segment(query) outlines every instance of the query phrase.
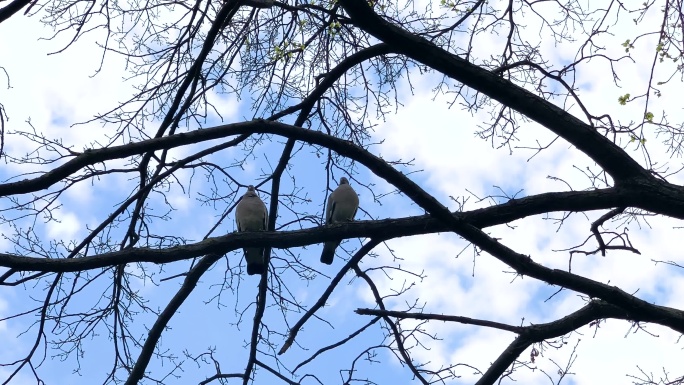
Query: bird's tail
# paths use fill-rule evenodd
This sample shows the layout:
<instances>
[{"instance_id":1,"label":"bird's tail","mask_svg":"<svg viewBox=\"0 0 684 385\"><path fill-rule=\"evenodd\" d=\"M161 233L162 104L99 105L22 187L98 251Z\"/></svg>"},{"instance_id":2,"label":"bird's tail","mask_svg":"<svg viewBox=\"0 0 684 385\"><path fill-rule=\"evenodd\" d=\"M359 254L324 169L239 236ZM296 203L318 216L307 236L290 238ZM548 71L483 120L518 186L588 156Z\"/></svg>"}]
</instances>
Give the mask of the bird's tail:
<instances>
[{"instance_id":1,"label":"bird's tail","mask_svg":"<svg viewBox=\"0 0 684 385\"><path fill-rule=\"evenodd\" d=\"M320 259L321 262L328 265L332 264L335 255L335 251L338 246L340 242L333 241L331 242L325 242L323 250Z\"/></svg>"},{"instance_id":2,"label":"bird's tail","mask_svg":"<svg viewBox=\"0 0 684 385\"><path fill-rule=\"evenodd\" d=\"M263 274L265 271L265 265L263 260L263 256L264 248L244 248L244 252L247 265L247 275Z\"/></svg>"}]
</instances>

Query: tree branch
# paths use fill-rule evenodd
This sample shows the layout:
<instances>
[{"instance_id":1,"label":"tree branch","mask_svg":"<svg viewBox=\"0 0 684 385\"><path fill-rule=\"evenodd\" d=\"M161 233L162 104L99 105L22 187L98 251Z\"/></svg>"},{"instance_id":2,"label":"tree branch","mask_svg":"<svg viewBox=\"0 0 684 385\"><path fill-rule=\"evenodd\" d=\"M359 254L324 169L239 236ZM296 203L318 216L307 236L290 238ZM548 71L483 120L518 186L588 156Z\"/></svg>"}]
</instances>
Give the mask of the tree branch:
<instances>
[{"instance_id":1,"label":"tree branch","mask_svg":"<svg viewBox=\"0 0 684 385\"><path fill-rule=\"evenodd\" d=\"M576 330L580 327L600 319L611 318L630 320L655 321L650 315L643 315L634 314L604 301L593 300L581 309L553 322L524 327L524 331L505 349L475 385L493 385L509 366L531 345L544 340L561 336Z\"/></svg>"},{"instance_id":2,"label":"tree branch","mask_svg":"<svg viewBox=\"0 0 684 385\"><path fill-rule=\"evenodd\" d=\"M8 19L17 12L21 10L25 6L31 2L31 0L14 0L8 5L0 9L0 23Z\"/></svg>"},{"instance_id":3,"label":"tree branch","mask_svg":"<svg viewBox=\"0 0 684 385\"><path fill-rule=\"evenodd\" d=\"M493 239L472 224L462 220L451 213L433 197L404 175L373 154L349 142L324 134L284 124L262 120L240 123L137 143L135 148L140 149L142 144L158 146L179 143L179 136L196 140L200 137L214 139L232 134L255 132L271 133L328 147L363 164L370 170L402 191L421 207L447 225L448 229L455 232L513 268L519 273L606 300L631 311L653 311L663 317L661 324L671 327L675 330L684 332L684 317L681 311L651 305L618 289L586 278L562 271L550 269L532 261L530 257L517 253ZM596 190L605 192L616 191L618 199L613 205L637 207L678 218L684 218L684 188L667 183L639 178L612 189ZM194 245L176 247L165 250L136 249L125 257L121 263L137 260L155 262L166 262L188 258L190 253L181 256L180 250L191 250L196 257L211 249L223 253L237 248L236 240L245 237L238 247L262 245L271 239L278 239L277 233L270 236L264 233L243 234L209 239ZM288 247L341 238L336 233L354 236L369 236L369 233L350 231L358 225L350 223L317 230L306 230L291 233L287 243L281 237L280 242L267 243L275 247ZM27 270L34 269L37 261L41 264L53 264L54 271L64 271L63 260L56 264L52 260L31 259L5 254L0 257L0 264L5 261L5 266ZM98 150L107 154L130 152L131 148L119 148ZM305 239L305 231L321 231L320 238ZM102 259L97 260L90 268L102 267ZM73 259L73 267L83 263L81 259ZM167 260L152 259L164 254ZM381 232L376 237L384 239ZM5 185L0 187L0 195L3 189Z\"/></svg>"},{"instance_id":4,"label":"tree branch","mask_svg":"<svg viewBox=\"0 0 684 385\"><path fill-rule=\"evenodd\" d=\"M189 271L181 287L168 304L159 316L150 330L134 367L131 371L125 385L136 385L143 377L148 364L161 335L170 320L190 294L194 289L201 276L222 256L215 254L208 255L201 259L196 266Z\"/></svg>"},{"instance_id":5,"label":"tree branch","mask_svg":"<svg viewBox=\"0 0 684 385\"><path fill-rule=\"evenodd\" d=\"M459 316L425 313L411 313L400 311L384 310L378 309L360 308L354 311L360 315L364 315L387 316L404 319L432 320L448 322L456 322L466 324L482 326L508 331L519 334L525 330L525 327L515 326L492 321L482 320Z\"/></svg>"},{"instance_id":6,"label":"tree branch","mask_svg":"<svg viewBox=\"0 0 684 385\"><path fill-rule=\"evenodd\" d=\"M384 20L374 12L365 0L339 0L343 8L349 15L355 25L376 38L388 44L398 52L432 68L486 95L532 119L565 139L596 162L618 182L623 180L635 178L650 178L650 174L618 146L600 134L593 128L557 106L501 77L448 52L422 37L413 34Z\"/></svg>"},{"instance_id":7,"label":"tree branch","mask_svg":"<svg viewBox=\"0 0 684 385\"><path fill-rule=\"evenodd\" d=\"M343 339L337 342L322 348L317 351L310 357L303 361L295 367L292 371L292 373L296 372L299 368L307 364L312 361L321 354L325 352L336 348L343 345L360 334L368 328L379 321L382 317L375 317L375 318L362 327L358 329Z\"/></svg>"},{"instance_id":8,"label":"tree branch","mask_svg":"<svg viewBox=\"0 0 684 385\"><path fill-rule=\"evenodd\" d=\"M284 344L278 353L280 355L285 353L290 347L299 331L309 318L315 314L320 308L324 306L337 285L352 267L360 262L361 259L371 251L375 247L382 241L375 239L370 239L367 243L363 245L336 275L318 300L291 329Z\"/></svg>"},{"instance_id":9,"label":"tree branch","mask_svg":"<svg viewBox=\"0 0 684 385\"><path fill-rule=\"evenodd\" d=\"M113 159L119 159L149 151L172 148L237 135L255 133L269 133L329 148L341 155L357 161L374 173L402 191L422 208L443 220L448 220L449 211L434 198L423 190L406 176L389 165L383 160L351 142L319 132L281 123L258 119L253 121L230 124L133 143L125 145L86 151L60 166L37 178L4 184L0 184L0 196L28 193L47 188L83 168L98 163ZM636 180L624 183L613 188L619 192L614 203L606 206L604 200L595 205L586 202L590 209L602 209L620 206L635 207L684 220L684 188L670 183L649 178ZM522 199L511 202L527 203ZM607 189L594 191L613 191Z\"/></svg>"},{"instance_id":10,"label":"tree branch","mask_svg":"<svg viewBox=\"0 0 684 385\"><path fill-rule=\"evenodd\" d=\"M397 326L388 316L381 316L390 329L397 345L397 349L402 358L413 374L425 385L429 384L427 380L423 377L417 367L413 363L403 342L402 335ZM376 302L381 310L386 310L385 307L384 302L376 286L370 277L365 272L360 269L358 265L353 265L352 267L355 273L367 283L372 292Z\"/></svg>"},{"instance_id":11,"label":"tree branch","mask_svg":"<svg viewBox=\"0 0 684 385\"><path fill-rule=\"evenodd\" d=\"M658 319L651 314L643 313L632 313L610 303L599 300L593 300L582 308L560 319L547 323L524 326L514 326L491 321L475 319L466 317L425 313L412 313L379 309L356 309L356 314L407 319L432 320L461 323L488 327L512 332L518 334L517 338L505 349L475 385L493 385L509 366L531 345L552 338L563 336L581 327L597 320L609 318L636 321L653 322L657 323Z\"/></svg>"},{"instance_id":12,"label":"tree branch","mask_svg":"<svg viewBox=\"0 0 684 385\"><path fill-rule=\"evenodd\" d=\"M51 259L0 253L0 266L15 269L17 271L72 272L108 267L124 263L141 262L168 263L198 257L211 253L225 253L244 247L267 245L271 247L282 248L296 247L328 241L360 237L386 240L399 237L449 231L450 227L442 222L428 215L371 221L357 221L318 227L302 230L271 232L237 232L215 237L208 238L200 242L161 249L155 248L131 248L97 255L75 258ZM556 211L584 211L593 208L606 208L614 202L628 199L629 195L625 194L614 188L583 192L548 193L514 200L496 206L451 214L455 220L480 228L490 227L537 214ZM607 207L597 207L601 202ZM6 279L10 276L2 276Z\"/></svg>"}]
</instances>

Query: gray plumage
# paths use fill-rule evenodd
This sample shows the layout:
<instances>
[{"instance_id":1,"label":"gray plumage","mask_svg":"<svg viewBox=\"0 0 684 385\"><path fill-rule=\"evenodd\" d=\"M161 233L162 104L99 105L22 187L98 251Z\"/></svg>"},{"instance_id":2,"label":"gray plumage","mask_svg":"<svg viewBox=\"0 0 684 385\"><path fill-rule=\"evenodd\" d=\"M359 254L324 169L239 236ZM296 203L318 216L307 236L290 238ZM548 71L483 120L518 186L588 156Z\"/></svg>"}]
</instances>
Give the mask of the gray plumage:
<instances>
[{"instance_id":1,"label":"gray plumage","mask_svg":"<svg viewBox=\"0 0 684 385\"><path fill-rule=\"evenodd\" d=\"M262 231L267 229L268 219L268 211L265 205L256 192L254 186L250 185L247 192L243 196L235 208L235 216L238 229L239 232L248 231ZM254 247L243 249L247 265L247 275L263 274L266 269L264 262L264 248Z\"/></svg>"},{"instance_id":2,"label":"gray plumage","mask_svg":"<svg viewBox=\"0 0 684 385\"><path fill-rule=\"evenodd\" d=\"M336 223L352 221L354 218L358 209L359 203L358 195L350 185L346 177L342 177L338 186L330 195L327 202L326 211L326 225ZM330 265L333 261L336 249L339 245L341 241L331 241L325 242L320 262Z\"/></svg>"}]
</instances>

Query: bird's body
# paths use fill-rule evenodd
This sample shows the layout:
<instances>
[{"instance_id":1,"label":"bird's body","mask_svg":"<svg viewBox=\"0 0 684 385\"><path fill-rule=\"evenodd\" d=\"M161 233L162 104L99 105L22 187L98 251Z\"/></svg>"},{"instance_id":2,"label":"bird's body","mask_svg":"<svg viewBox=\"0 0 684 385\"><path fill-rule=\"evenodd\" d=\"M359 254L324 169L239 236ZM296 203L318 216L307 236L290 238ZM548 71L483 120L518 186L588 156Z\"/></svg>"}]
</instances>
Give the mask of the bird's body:
<instances>
[{"instance_id":1,"label":"bird's body","mask_svg":"<svg viewBox=\"0 0 684 385\"><path fill-rule=\"evenodd\" d=\"M359 199L357 194L349 184L347 178L341 177L339 186L330 194L326 207L326 225L343 222L353 221L359 205ZM332 264L336 249L340 243L340 241L325 242L320 261L326 264Z\"/></svg>"},{"instance_id":2,"label":"bird's body","mask_svg":"<svg viewBox=\"0 0 684 385\"><path fill-rule=\"evenodd\" d=\"M239 232L248 231L262 231L267 229L268 219L268 212L266 206L256 193L254 186L249 185L247 191L243 196L235 209L235 216L238 229ZM247 271L248 275L261 274L265 273L266 267L264 261L264 248L256 247L252 247L243 249L247 265Z\"/></svg>"}]
</instances>

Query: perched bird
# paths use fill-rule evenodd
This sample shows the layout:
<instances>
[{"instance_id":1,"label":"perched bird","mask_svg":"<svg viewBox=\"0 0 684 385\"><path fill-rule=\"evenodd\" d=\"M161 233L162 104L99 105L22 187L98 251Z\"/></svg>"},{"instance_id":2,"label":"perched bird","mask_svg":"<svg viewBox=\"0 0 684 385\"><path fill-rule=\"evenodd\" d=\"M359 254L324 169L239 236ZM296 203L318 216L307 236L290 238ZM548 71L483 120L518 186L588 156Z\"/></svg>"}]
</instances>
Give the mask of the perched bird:
<instances>
[{"instance_id":1,"label":"perched bird","mask_svg":"<svg viewBox=\"0 0 684 385\"><path fill-rule=\"evenodd\" d=\"M338 186L330 195L327 202L326 211L326 225L354 220L359 204L359 199L357 194L350 185L347 177L342 177ZM339 245L340 241L325 242L320 261L326 264L332 264L336 249Z\"/></svg>"},{"instance_id":2,"label":"perched bird","mask_svg":"<svg viewBox=\"0 0 684 385\"><path fill-rule=\"evenodd\" d=\"M235 211L235 216L238 229L239 232L248 231L258 231L267 229L268 219L268 211L265 205L256 192L254 186L250 185L247 192L243 196L237 205ZM257 247L243 248L247 266L247 275L263 274L266 269L264 262L264 248Z\"/></svg>"}]
</instances>

